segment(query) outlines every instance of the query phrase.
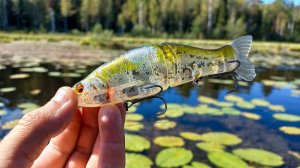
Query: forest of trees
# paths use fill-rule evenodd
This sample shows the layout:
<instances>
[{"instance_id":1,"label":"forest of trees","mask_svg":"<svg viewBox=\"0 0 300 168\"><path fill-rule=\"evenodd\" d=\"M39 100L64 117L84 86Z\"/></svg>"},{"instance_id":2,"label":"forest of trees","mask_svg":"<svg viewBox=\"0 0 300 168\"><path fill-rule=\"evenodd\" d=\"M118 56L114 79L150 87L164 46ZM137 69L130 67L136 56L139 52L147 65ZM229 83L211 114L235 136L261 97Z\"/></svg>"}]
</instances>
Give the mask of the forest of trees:
<instances>
[{"instance_id":1,"label":"forest of trees","mask_svg":"<svg viewBox=\"0 0 300 168\"><path fill-rule=\"evenodd\" d=\"M252 34L255 39L264 40L291 41L300 42L300 6L295 6L292 1L284 0L277 0L270 4L265 4L258 0L0 0L0 31L45 32L58 32L73 33L88 32L96 29L100 31L105 30L113 33L119 35L127 34L133 36L160 37L193 38L218 39L230 39L245 34Z\"/></svg>"}]
</instances>

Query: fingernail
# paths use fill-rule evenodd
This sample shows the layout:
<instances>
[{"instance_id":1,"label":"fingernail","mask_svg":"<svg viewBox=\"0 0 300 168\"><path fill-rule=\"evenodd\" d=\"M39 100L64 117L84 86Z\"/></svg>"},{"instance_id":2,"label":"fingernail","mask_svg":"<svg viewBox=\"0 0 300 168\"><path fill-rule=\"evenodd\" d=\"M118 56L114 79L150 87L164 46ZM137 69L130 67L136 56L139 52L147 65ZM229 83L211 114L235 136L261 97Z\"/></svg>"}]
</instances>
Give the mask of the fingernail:
<instances>
[{"instance_id":1,"label":"fingernail","mask_svg":"<svg viewBox=\"0 0 300 168\"><path fill-rule=\"evenodd\" d=\"M68 97L66 91L63 89L59 89L55 95L52 99L63 104L67 102L68 101Z\"/></svg>"}]
</instances>

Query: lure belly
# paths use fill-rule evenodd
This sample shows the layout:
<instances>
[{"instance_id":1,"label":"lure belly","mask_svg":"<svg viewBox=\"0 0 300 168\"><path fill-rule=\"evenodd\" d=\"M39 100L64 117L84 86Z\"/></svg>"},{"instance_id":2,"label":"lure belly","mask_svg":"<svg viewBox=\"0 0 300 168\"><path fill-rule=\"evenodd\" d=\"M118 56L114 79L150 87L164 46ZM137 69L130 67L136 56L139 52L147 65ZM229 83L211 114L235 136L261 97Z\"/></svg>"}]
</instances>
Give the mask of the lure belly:
<instances>
[{"instance_id":1,"label":"lure belly","mask_svg":"<svg viewBox=\"0 0 300 168\"><path fill-rule=\"evenodd\" d=\"M78 96L79 106L92 107L96 107L108 104L113 104L123 102L130 100L137 100L152 96L167 88L176 86L196 80L200 78L235 71L240 78L247 81L252 81L256 75L254 67L247 58L251 47L252 40L252 36L244 36L237 39L230 45L226 45L220 48L208 50L185 45L170 43L162 43L162 44L146 46L128 51L112 61L104 64L99 67L84 79L78 83L73 87ZM151 87L153 86L160 86L158 87Z\"/></svg>"}]
</instances>

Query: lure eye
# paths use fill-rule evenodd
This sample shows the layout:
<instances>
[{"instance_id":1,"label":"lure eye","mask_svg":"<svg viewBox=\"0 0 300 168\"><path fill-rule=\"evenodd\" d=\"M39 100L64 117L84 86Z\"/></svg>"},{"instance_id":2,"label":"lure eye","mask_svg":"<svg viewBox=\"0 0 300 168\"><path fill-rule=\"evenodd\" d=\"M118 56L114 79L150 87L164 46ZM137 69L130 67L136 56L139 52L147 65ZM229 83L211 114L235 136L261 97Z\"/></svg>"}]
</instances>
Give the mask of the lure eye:
<instances>
[{"instance_id":1,"label":"lure eye","mask_svg":"<svg viewBox=\"0 0 300 168\"><path fill-rule=\"evenodd\" d=\"M84 88L84 86L80 83L78 83L75 87L76 92L81 93L83 92Z\"/></svg>"}]
</instances>

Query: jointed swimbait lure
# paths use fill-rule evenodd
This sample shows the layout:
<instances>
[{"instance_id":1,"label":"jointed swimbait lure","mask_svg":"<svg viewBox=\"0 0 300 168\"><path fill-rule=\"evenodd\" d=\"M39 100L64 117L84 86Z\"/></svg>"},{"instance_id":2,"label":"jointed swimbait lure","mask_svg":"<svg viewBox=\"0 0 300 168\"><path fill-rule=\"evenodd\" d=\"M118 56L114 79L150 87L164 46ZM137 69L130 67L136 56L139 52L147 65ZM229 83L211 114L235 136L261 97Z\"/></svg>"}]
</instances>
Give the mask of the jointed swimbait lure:
<instances>
[{"instance_id":1,"label":"jointed swimbait lure","mask_svg":"<svg viewBox=\"0 0 300 168\"><path fill-rule=\"evenodd\" d=\"M254 67L247 57L251 48L252 36L244 36L237 39L230 45L226 45L220 48L208 50L185 45L170 43L162 43L162 44L146 46L128 51L112 61L104 64L99 67L84 79L78 83L72 88L78 93L79 106L92 107L101 106L107 104L113 104L123 102L135 102L139 100L152 97L169 87L172 87L193 81L197 82L201 79L208 77L227 74L232 72L245 81L252 81L256 75Z\"/></svg>"}]
</instances>

